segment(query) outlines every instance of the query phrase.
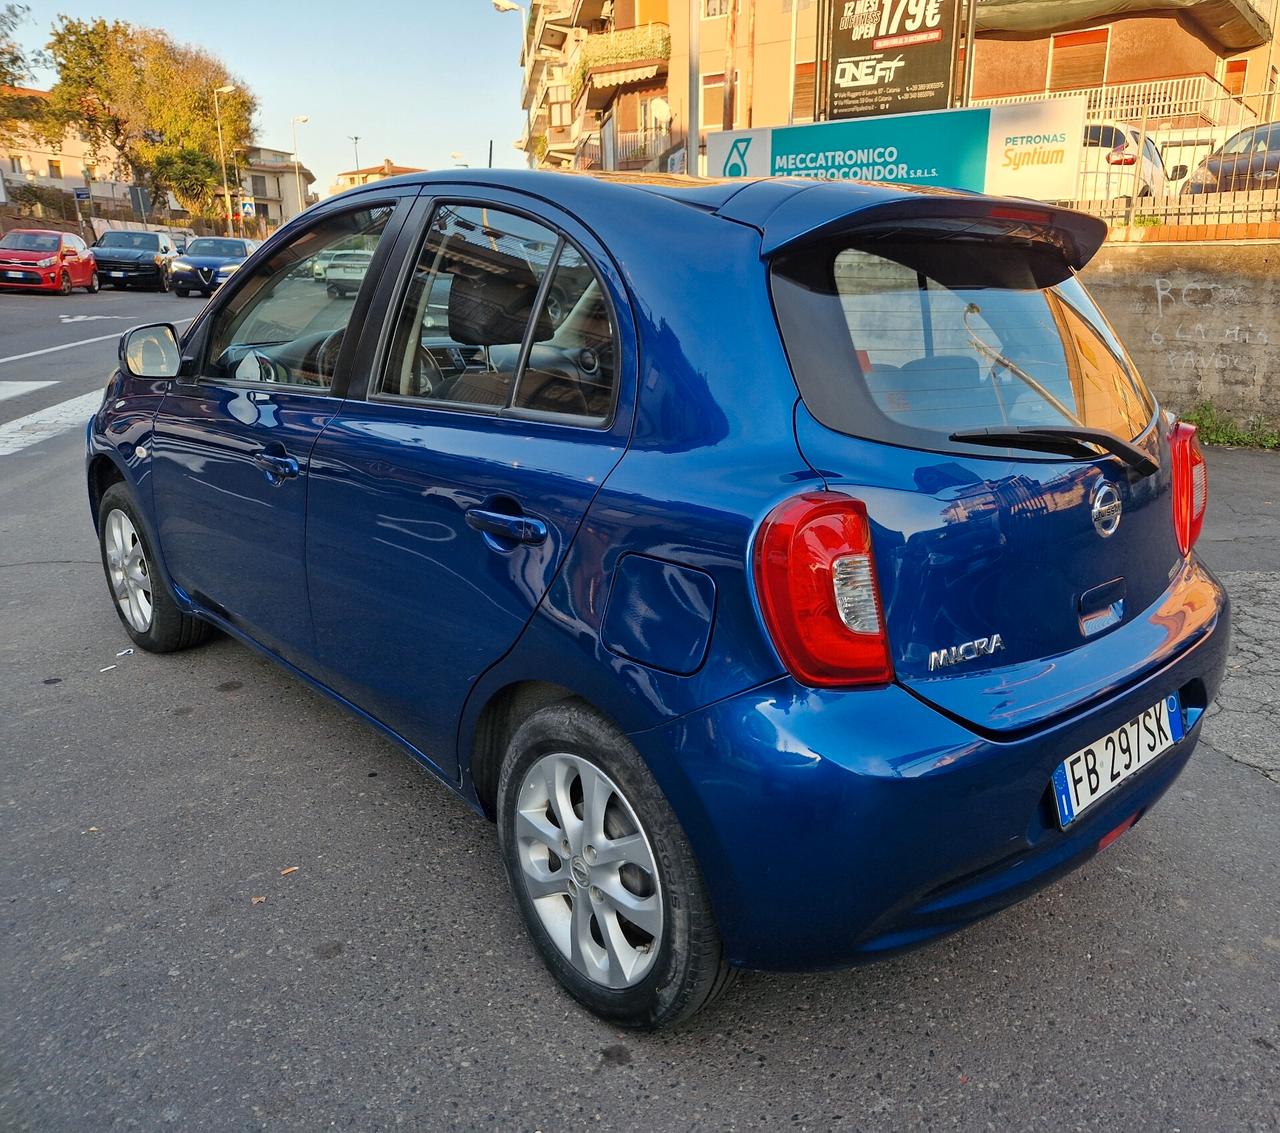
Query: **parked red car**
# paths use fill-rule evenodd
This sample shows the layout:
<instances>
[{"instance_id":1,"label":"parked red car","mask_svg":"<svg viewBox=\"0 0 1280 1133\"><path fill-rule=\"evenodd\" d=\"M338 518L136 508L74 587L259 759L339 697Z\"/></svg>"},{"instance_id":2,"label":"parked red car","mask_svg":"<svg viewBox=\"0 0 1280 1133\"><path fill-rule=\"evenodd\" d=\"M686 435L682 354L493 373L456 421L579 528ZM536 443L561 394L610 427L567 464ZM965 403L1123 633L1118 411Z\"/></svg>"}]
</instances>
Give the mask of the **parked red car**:
<instances>
[{"instance_id":1,"label":"parked red car","mask_svg":"<svg viewBox=\"0 0 1280 1133\"><path fill-rule=\"evenodd\" d=\"M36 289L69 295L74 287L82 287L92 294L99 290L99 279L94 255L82 239L74 234L52 230L14 229L0 237L0 288Z\"/></svg>"}]
</instances>

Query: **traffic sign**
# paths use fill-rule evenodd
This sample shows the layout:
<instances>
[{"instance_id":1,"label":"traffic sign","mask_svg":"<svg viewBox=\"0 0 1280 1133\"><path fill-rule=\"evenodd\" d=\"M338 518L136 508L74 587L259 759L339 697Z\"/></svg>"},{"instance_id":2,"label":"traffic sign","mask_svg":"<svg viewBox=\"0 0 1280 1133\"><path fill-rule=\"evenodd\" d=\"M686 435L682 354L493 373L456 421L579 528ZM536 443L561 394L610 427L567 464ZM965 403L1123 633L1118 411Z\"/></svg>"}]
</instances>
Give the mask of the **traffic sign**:
<instances>
[{"instance_id":1,"label":"traffic sign","mask_svg":"<svg viewBox=\"0 0 1280 1133\"><path fill-rule=\"evenodd\" d=\"M243 200L241 203L241 215L246 218L253 218L256 214L255 201L251 200Z\"/></svg>"}]
</instances>

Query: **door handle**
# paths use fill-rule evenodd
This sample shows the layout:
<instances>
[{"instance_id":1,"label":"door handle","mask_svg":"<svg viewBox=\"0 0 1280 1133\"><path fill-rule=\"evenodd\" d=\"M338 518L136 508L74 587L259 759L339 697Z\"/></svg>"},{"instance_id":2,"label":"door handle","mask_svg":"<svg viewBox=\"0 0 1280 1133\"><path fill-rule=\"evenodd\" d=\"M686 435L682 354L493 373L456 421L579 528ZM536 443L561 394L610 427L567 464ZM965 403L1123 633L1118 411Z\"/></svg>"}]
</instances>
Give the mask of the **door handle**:
<instances>
[{"instance_id":1,"label":"door handle","mask_svg":"<svg viewBox=\"0 0 1280 1133\"><path fill-rule=\"evenodd\" d=\"M523 515L514 515L472 507L465 512L466 523L473 529L512 542L534 545L544 542L548 535L547 525L541 520Z\"/></svg>"},{"instance_id":2,"label":"door handle","mask_svg":"<svg viewBox=\"0 0 1280 1133\"><path fill-rule=\"evenodd\" d=\"M253 463L264 472L273 483L278 484L287 478L296 478L300 472L300 465L296 458L286 455L275 454L261 449L253 455Z\"/></svg>"}]
</instances>

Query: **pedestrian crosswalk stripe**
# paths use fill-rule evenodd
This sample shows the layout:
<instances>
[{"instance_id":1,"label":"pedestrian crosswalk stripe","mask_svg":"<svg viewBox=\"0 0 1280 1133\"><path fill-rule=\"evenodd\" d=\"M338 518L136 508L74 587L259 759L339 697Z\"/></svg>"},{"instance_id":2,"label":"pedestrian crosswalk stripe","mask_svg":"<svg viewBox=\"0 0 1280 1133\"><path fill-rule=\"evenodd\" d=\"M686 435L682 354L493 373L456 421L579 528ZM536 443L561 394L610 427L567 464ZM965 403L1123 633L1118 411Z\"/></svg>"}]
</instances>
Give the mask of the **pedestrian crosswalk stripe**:
<instances>
[{"instance_id":1,"label":"pedestrian crosswalk stripe","mask_svg":"<svg viewBox=\"0 0 1280 1133\"><path fill-rule=\"evenodd\" d=\"M0 381L0 401L19 396L56 384L54 381Z\"/></svg>"},{"instance_id":2,"label":"pedestrian crosswalk stripe","mask_svg":"<svg viewBox=\"0 0 1280 1133\"><path fill-rule=\"evenodd\" d=\"M0 456L10 455L73 428L82 428L102 404L103 391L99 389L2 424L0 424Z\"/></svg>"}]
</instances>

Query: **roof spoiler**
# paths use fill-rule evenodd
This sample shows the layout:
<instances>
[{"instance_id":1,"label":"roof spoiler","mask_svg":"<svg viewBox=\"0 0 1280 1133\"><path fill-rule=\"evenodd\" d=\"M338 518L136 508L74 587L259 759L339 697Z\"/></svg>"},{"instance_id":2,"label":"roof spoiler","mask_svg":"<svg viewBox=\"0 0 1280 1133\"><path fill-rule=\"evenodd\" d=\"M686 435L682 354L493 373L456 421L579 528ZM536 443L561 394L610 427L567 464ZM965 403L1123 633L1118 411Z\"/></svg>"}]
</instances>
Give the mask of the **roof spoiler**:
<instances>
[{"instance_id":1,"label":"roof spoiler","mask_svg":"<svg viewBox=\"0 0 1280 1133\"><path fill-rule=\"evenodd\" d=\"M905 188L902 195L849 209L847 195L823 191L837 186L822 185L790 195L761 222L762 253L767 259L781 252L846 233L880 237L909 235L914 231L945 239L996 238L1019 240L1056 248L1075 271L1083 268L1100 248L1108 233L1107 223L1087 214L1034 201Z\"/></svg>"}]
</instances>

